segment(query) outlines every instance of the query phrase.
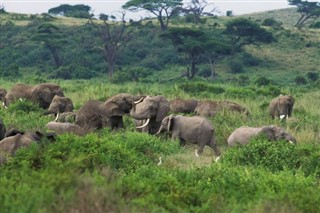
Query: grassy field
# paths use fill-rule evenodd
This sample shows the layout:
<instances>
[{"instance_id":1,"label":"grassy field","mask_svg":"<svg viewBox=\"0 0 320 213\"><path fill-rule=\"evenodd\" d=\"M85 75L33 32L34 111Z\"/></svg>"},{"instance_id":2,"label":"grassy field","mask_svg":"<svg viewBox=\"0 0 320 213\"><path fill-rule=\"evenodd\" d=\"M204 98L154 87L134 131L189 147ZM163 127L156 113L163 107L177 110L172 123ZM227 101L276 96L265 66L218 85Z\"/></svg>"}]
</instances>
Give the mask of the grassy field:
<instances>
[{"instance_id":1,"label":"grassy field","mask_svg":"<svg viewBox=\"0 0 320 213\"><path fill-rule=\"evenodd\" d=\"M320 149L319 144L319 132L320 102L319 89L307 90L303 87L291 88L287 87L275 88L255 87L254 92L247 87L239 87L223 84L200 83L207 87L204 91L195 91L192 86L199 83L147 84L138 83L118 85L96 80L55 81L61 85L67 96L72 98L77 109L87 100L92 99L104 100L113 95L122 92L137 94L163 95L170 99L176 97L235 101L248 108L252 114L250 118L236 113L224 112L209 119L215 128L218 145L222 152L222 159L218 163L214 162L213 152L206 146L203 156L197 158L194 154L197 145L189 144L185 147L180 147L177 141L172 141L164 136L160 137L135 132L132 118L125 115L125 129L117 132L106 129L81 137L67 134L58 136L55 143L43 142L21 150L7 164L0 167L1 209L5 212L100 212L192 212L319 212ZM241 126L259 126L271 124L280 125L297 138L298 144L294 146L283 142L271 143L262 138L256 138L247 146L239 148L228 148L226 141L232 131ZM5 110L1 108L0 115L5 124L24 130L38 130L45 131L44 125L55 118L40 115L44 111L29 103L19 102ZM267 104L275 96L274 90L283 93L290 92L296 99L293 118L285 122L271 120L267 112ZM8 89L15 83L0 80L1 85ZM219 94L210 91L218 87L225 91ZM162 157L163 164L157 167L158 157Z\"/></svg>"}]
</instances>

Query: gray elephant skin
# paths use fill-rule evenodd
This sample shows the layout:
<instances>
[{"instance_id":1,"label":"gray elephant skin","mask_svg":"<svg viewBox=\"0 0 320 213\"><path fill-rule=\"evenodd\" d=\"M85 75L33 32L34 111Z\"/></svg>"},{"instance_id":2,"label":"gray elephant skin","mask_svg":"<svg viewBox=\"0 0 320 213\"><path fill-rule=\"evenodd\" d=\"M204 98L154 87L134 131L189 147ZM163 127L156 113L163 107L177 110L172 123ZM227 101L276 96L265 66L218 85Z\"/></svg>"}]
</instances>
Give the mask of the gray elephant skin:
<instances>
[{"instance_id":1,"label":"gray elephant skin","mask_svg":"<svg viewBox=\"0 0 320 213\"><path fill-rule=\"evenodd\" d=\"M220 152L217 146L215 139L215 133L214 129L211 124L208 120L202 117L198 116L194 116L190 117L179 115L171 115L165 117L162 121L161 126L157 134L163 131L171 132L172 139L179 139L181 144L183 145L187 142L195 143L199 145L199 149L196 151L196 155L203 153L203 150L206 145L212 148L216 156L220 156Z\"/></svg>"},{"instance_id":2,"label":"gray elephant skin","mask_svg":"<svg viewBox=\"0 0 320 213\"><path fill-rule=\"evenodd\" d=\"M62 113L58 113L56 118L55 121L63 123L66 122L73 123L75 122L76 112L64 112Z\"/></svg>"},{"instance_id":3,"label":"gray elephant skin","mask_svg":"<svg viewBox=\"0 0 320 213\"><path fill-rule=\"evenodd\" d=\"M229 136L228 141L227 141L229 146L245 145L245 144L249 143L250 139L260 134L264 134L270 142L271 141L275 141L284 140L291 143L296 143L296 139L289 133L282 128L279 127L274 125L269 125L271 126L255 127L241 127L237 129Z\"/></svg>"},{"instance_id":4,"label":"gray elephant skin","mask_svg":"<svg viewBox=\"0 0 320 213\"><path fill-rule=\"evenodd\" d=\"M71 99L67 97L62 97L57 95L56 94L52 100L51 104L49 106L48 110L45 112L44 113L45 115L52 114L56 114L66 112L72 112L74 108L74 107L73 103Z\"/></svg>"},{"instance_id":5,"label":"gray elephant skin","mask_svg":"<svg viewBox=\"0 0 320 213\"><path fill-rule=\"evenodd\" d=\"M295 101L295 99L290 95L280 95L279 97L275 98L270 102L269 107L269 112L272 118L278 118L281 116L283 116L283 118L291 117L292 116L293 108Z\"/></svg>"},{"instance_id":6,"label":"gray elephant skin","mask_svg":"<svg viewBox=\"0 0 320 213\"><path fill-rule=\"evenodd\" d=\"M75 124L67 122L63 123L52 121L48 123L47 123L45 127L50 131L52 131L57 134L71 133L77 135L82 136L90 132L81 127Z\"/></svg>"},{"instance_id":7,"label":"gray elephant skin","mask_svg":"<svg viewBox=\"0 0 320 213\"><path fill-rule=\"evenodd\" d=\"M198 101L194 99L182 99L178 98L176 99L170 100L170 112L175 113L182 113L186 114L189 113L193 113L196 107L197 107Z\"/></svg>"},{"instance_id":8,"label":"gray elephant skin","mask_svg":"<svg viewBox=\"0 0 320 213\"><path fill-rule=\"evenodd\" d=\"M206 100L204 101L199 101L197 106L195 110L196 114L200 115L201 116L214 116L218 113L224 110L226 110L236 112L243 114L250 115L250 112L244 107L236 103L229 101L218 101Z\"/></svg>"},{"instance_id":9,"label":"gray elephant skin","mask_svg":"<svg viewBox=\"0 0 320 213\"><path fill-rule=\"evenodd\" d=\"M163 96L159 95L157 96L147 96L142 100L138 103L136 102L130 113L131 116L135 119L136 129L143 132L153 134L157 133L161 125L162 120L166 116L170 109L169 105L169 101Z\"/></svg>"},{"instance_id":10,"label":"gray elephant skin","mask_svg":"<svg viewBox=\"0 0 320 213\"><path fill-rule=\"evenodd\" d=\"M85 129L92 130L100 129L106 127L113 129L123 128L123 120L122 116L130 112L133 106L134 101L138 101L137 100L142 97L138 96L134 96L130 94L124 93L120 93L110 98L106 101L102 102L94 100L91 100L85 103L76 113L75 123L81 127Z\"/></svg>"},{"instance_id":11,"label":"gray elephant skin","mask_svg":"<svg viewBox=\"0 0 320 213\"><path fill-rule=\"evenodd\" d=\"M29 132L25 132L14 129L10 129L6 134L5 138L4 139L0 141L0 165L6 162L8 157L13 156L16 152L16 151L22 147L27 147L31 145L33 143L39 141L43 138L45 137L51 140L54 140L55 136L55 135L51 133L45 134L40 133L42 132L36 131L35 133Z\"/></svg>"},{"instance_id":12,"label":"gray elephant skin","mask_svg":"<svg viewBox=\"0 0 320 213\"><path fill-rule=\"evenodd\" d=\"M6 132L6 128L1 118L0 119L0 140L2 140L5 136Z\"/></svg>"},{"instance_id":13,"label":"gray elephant skin","mask_svg":"<svg viewBox=\"0 0 320 213\"><path fill-rule=\"evenodd\" d=\"M34 103L40 105L38 106L44 109L47 109L51 103L55 95L59 96L64 97L64 94L62 90L59 85L51 83L44 83L33 86L28 85L19 83L20 84L17 84L6 94L5 99L5 105L8 106L15 101L20 98L30 100Z\"/></svg>"}]
</instances>

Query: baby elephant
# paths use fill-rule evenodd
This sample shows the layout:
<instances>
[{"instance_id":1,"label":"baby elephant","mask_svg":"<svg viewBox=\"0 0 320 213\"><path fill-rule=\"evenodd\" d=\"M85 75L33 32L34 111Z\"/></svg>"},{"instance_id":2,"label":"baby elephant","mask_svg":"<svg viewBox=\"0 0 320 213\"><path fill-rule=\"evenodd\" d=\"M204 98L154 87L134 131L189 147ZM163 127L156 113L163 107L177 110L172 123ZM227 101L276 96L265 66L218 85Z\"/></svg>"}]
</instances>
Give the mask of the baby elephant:
<instances>
[{"instance_id":1,"label":"baby elephant","mask_svg":"<svg viewBox=\"0 0 320 213\"><path fill-rule=\"evenodd\" d=\"M227 141L229 146L244 145L248 143L251 138L259 134L263 134L267 137L269 141L272 141L285 140L293 144L296 143L296 139L291 135L283 129L279 127L274 125L269 125L271 126L264 126L259 128L257 127L241 127L237 129L229 136L228 141Z\"/></svg>"},{"instance_id":2,"label":"baby elephant","mask_svg":"<svg viewBox=\"0 0 320 213\"><path fill-rule=\"evenodd\" d=\"M56 134L71 133L81 136L82 136L89 132L88 131L77 125L72 123L67 123L69 122L62 123L53 121L48 123L47 122L46 127L47 129L56 133Z\"/></svg>"},{"instance_id":3,"label":"baby elephant","mask_svg":"<svg viewBox=\"0 0 320 213\"><path fill-rule=\"evenodd\" d=\"M185 144L186 141L199 144L199 149L195 151L197 158L199 153L201 155L206 144L213 149L216 156L220 157L220 152L216 144L215 139L215 133L213 128L210 122L203 117L195 116L190 117L179 115L171 115L165 117L162 121L161 126L159 130L156 134L158 134L163 131L167 131L172 133L172 139L180 139L181 144Z\"/></svg>"}]
</instances>

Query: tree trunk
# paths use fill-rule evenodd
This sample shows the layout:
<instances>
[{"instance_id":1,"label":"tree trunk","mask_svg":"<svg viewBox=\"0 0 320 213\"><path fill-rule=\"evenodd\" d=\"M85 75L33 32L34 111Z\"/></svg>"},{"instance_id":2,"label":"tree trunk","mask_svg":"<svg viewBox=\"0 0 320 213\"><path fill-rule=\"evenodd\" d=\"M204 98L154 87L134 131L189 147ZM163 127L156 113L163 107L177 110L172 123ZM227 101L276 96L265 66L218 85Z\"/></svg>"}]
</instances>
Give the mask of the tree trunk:
<instances>
[{"instance_id":1,"label":"tree trunk","mask_svg":"<svg viewBox=\"0 0 320 213\"><path fill-rule=\"evenodd\" d=\"M62 60L58 53L57 48L53 47L48 45L48 47L50 50L54 60L56 66L58 69L61 65L62 67Z\"/></svg>"}]
</instances>

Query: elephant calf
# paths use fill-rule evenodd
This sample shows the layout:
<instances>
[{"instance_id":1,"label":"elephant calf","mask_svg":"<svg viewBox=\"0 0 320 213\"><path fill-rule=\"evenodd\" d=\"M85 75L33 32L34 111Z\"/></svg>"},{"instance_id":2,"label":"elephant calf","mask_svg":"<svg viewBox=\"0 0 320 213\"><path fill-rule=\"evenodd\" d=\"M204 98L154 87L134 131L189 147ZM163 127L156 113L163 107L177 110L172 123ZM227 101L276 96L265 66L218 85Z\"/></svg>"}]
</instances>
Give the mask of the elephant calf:
<instances>
[{"instance_id":1,"label":"elephant calf","mask_svg":"<svg viewBox=\"0 0 320 213\"><path fill-rule=\"evenodd\" d=\"M256 136L260 134L264 134L270 142L271 141L285 140L291 143L296 143L296 139L290 134L283 129L277 126L271 125L270 126L256 127L241 127L237 129L229 136L228 141L227 141L229 146L244 145L248 143L252 137Z\"/></svg>"},{"instance_id":2,"label":"elephant calf","mask_svg":"<svg viewBox=\"0 0 320 213\"><path fill-rule=\"evenodd\" d=\"M205 146L206 145L212 148L216 156L220 156L220 152L216 144L215 139L215 134L214 129L209 121L202 117L196 116L189 117L180 115L171 115L165 117L162 121L159 131L155 134L158 134L163 131L167 131L172 133L172 139L180 139L181 144L185 144L186 141L199 144L199 149L195 151L197 156L202 153Z\"/></svg>"},{"instance_id":3,"label":"elephant calf","mask_svg":"<svg viewBox=\"0 0 320 213\"><path fill-rule=\"evenodd\" d=\"M89 132L78 125L66 122L67 123L62 123L53 121L48 123L47 122L46 127L47 129L56 133L56 134L71 133L81 136L82 136Z\"/></svg>"}]
</instances>

